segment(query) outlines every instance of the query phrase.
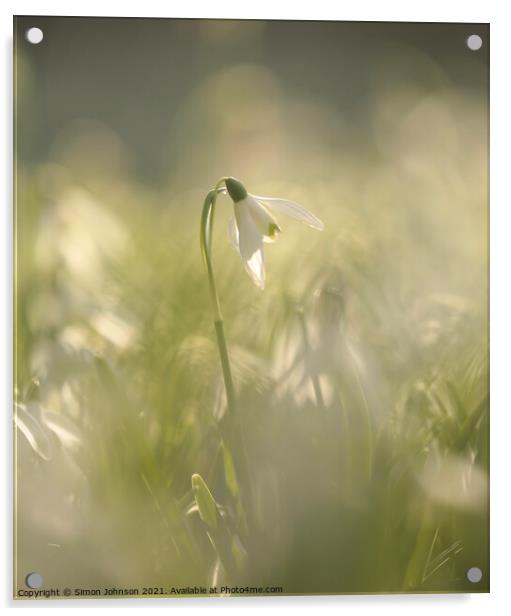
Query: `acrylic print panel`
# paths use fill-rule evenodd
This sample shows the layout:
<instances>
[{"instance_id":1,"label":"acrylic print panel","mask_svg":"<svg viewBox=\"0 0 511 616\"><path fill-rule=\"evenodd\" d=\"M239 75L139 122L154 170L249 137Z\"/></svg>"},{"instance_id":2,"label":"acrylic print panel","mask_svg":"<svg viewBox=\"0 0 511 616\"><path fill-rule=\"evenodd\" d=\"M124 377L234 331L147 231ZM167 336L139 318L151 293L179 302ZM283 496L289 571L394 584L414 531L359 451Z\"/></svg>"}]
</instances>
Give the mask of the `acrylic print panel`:
<instances>
[{"instance_id":1,"label":"acrylic print panel","mask_svg":"<svg viewBox=\"0 0 511 616\"><path fill-rule=\"evenodd\" d=\"M15 597L70 597L436 592L485 592L489 591L488 524L488 25L35 17L16 17L15 22Z\"/></svg>"}]
</instances>

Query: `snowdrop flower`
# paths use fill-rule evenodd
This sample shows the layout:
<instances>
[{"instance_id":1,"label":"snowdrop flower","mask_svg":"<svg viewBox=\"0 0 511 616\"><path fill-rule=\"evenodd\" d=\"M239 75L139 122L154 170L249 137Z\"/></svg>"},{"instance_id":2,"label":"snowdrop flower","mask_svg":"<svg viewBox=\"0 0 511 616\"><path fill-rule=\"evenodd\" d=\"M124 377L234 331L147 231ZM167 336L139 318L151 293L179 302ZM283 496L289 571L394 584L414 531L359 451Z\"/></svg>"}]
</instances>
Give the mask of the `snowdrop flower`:
<instances>
[{"instance_id":1,"label":"snowdrop flower","mask_svg":"<svg viewBox=\"0 0 511 616\"><path fill-rule=\"evenodd\" d=\"M282 229L273 214L284 214L320 231L324 228L322 221L300 205L290 201L278 198L258 196L248 193L243 184L234 178L230 177L225 179L225 185L226 191L234 202L234 216L229 225L229 236L232 243L241 256L245 269L253 281L261 290L265 286L265 271L263 247L263 243L270 243L276 240Z\"/></svg>"}]
</instances>

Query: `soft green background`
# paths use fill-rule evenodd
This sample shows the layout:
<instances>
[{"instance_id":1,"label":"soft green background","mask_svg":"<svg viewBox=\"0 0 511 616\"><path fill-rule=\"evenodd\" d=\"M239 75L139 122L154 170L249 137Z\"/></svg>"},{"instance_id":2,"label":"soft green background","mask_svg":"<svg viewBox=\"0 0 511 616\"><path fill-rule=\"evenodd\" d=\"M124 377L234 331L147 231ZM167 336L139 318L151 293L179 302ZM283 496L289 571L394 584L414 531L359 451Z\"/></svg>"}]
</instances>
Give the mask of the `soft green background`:
<instances>
[{"instance_id":1,"label":"soft green background","mask_svg":"<svg viewBox=\"0 0 511 616\"><path fill-rule=\"evenodd\" d=\"M283 587L285 593L488 591L488 419L487 252L488 26L477 25L48 18L21 17L15 21L16 291L15 389L19 408L16 444L16 586L21 589L27 572L40 571L47 587L208 585L218 556L193 505L191 474L200 473L222 509L245 557L236 574L219 573L229 583ZM207 192L221 175L236 175L253 193L294 199L325 222L323 233L280 218L282 237L267 249L267 289L255 289L226 238L232 203L219 197L214 240L216 272L252 477L253 495L248 532L243 531L222 463L219 427L225 404L206 281L198 245L200 207ZM28 45L23 34L30 25L42 27L45 37L39 46ZM483 36L483 49L472 53L464 43L472 32ZM483 569L483 581L473 586L464 576L472 565Z\"/></svg>"}]
</instances>

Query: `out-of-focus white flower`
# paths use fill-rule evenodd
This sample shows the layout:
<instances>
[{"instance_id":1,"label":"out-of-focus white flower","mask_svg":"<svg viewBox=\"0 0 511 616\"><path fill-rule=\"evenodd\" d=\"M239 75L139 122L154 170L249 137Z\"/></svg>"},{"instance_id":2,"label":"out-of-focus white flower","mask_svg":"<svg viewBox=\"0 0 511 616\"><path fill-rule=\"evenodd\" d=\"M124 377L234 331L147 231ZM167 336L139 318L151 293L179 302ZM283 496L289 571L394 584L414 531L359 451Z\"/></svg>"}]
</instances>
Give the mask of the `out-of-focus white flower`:
<instances>
[{"instance_id":1,"label":"out-of-focus white flower","mask_svg":"<svg viewBox=\"0 0 511 616\"><path fill-rule=\"evenodd\" d=\"M258 196L248 193L244 186L234 178L225 178L225 186L227 192L234 202L234 216L229 225L229 235L232 243L240 254L246 270L253 281L259 288L263 289L265 284L265 273L263 243L270 243L276 241L281 229L273 213L284 214L320 231L324 228L322 221L300 205L285 199Z\"/></svg>"}]
</instances>

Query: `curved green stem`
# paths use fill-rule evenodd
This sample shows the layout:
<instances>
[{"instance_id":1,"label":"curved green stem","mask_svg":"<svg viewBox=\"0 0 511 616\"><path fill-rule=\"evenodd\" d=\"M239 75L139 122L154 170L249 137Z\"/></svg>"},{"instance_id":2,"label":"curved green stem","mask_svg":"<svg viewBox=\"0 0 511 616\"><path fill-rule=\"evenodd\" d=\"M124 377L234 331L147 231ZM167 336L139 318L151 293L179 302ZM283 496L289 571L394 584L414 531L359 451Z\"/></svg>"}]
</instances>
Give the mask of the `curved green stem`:
<instances>
[{"instance_id":1,"label":"curved green stem","mask_svg":"<svg viewBox=\"0 0 511 616\"><path fill-rule=\"evenodd\" d=\"M221 178L213 189L209 191L204 201L201 218L200 233L200 242L202 257L207 274L210 294L214 313L214 323L222 369L227 401L227 429L224 433L224 437L233 453L239 449L241 453L238 459L238 469L242 477L246 480L248 490L249 478L248 463L242 431L236 407L236 400L232 374L219 299L217 291L212 261L212 235L216 200L221 185L227 178ZM240 447L233 447L238 440Z\"/></svg>"},{"instance_id":2,"label":"curved green stem","mask_svg":"<svg viewBox=\"0 0 511 616\"><path fill-rule=\"evenodd\" d=\"M233 382L225 335L223 325L223 320L216 285L212 262L212 236L214 216L214 210L216 202L216 198L221 184L226 178L221 178L212 190L207 195L203 205L201 220L200 242L203 259L208 278L211 299L214 312L214 322L222 367L228 407L230 413L233 417L236 413L235 406L236 404L235 399Z\"/></svg>"},{"instance_id":3,"label":"curved green stem","mask_svg":"<svg viewBox=\"0 0 511 616\"><path fill-rule=\"evenodd\" d=\"M215 315L215 320L222 319L214 275L212 266L211 253L211 244L214 209L217 193L216 187L208 193L204 202L201 216L200 235L200 241L201 251L205 267L208 277L209 287Z\"/></svg>"}]
</instances>

